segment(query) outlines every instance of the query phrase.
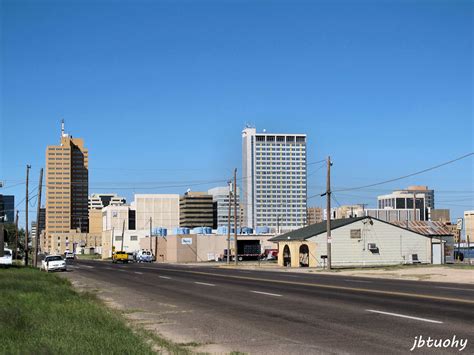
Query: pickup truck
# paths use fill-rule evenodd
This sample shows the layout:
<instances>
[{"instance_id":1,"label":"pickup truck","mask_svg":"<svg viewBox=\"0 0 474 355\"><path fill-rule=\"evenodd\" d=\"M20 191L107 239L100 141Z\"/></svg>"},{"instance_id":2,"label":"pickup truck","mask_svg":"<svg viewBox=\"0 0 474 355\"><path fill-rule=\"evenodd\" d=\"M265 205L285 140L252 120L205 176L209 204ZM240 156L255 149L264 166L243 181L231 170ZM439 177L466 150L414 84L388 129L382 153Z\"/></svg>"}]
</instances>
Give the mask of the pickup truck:
<instances>
[{"instance_id":1,"label":"pickup truck","mask_svg":"<svg viewBox=\"0 0 474 355\"><path fill-rule=\"evenodd\" d=\"M113 253L112 260L113 263L121 262L124 263L128 263L129 259L129 256L127 252L123 251L118 251Z\"/></svg>"}]
</instances>

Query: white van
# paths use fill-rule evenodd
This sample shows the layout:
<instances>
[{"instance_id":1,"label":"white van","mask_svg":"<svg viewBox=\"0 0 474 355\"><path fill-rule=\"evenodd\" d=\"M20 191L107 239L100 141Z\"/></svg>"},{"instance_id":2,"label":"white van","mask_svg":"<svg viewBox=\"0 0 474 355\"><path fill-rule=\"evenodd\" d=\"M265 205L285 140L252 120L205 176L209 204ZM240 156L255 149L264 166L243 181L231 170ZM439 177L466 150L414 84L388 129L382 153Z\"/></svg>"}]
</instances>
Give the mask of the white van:
<instances>
[{"instance_id":1,"label":"white van","mask_svg":"<svg viewBox=\"0 0 474 355\"><path fill-rule=\"evenodd\" d=\"M11 266L12 264L12 250L10 249L5 248L4 251L4 256L2 257L0 257L0 265L3 266Z\"/></svg>"}]
</instances>

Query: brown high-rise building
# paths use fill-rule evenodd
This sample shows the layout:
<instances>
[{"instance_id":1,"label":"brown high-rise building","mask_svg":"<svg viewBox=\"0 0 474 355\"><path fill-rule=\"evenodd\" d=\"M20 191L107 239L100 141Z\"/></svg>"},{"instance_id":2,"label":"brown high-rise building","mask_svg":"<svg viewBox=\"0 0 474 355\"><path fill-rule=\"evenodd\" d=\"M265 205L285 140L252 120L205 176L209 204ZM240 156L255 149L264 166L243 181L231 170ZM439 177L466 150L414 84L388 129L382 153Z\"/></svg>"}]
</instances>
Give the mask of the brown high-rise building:
<instances>
[{"instance_id":1,"label":"brown high-rise building","mask_svg":"<svg viewBox=\"0 0 474 355\"><path fill-rule=\"evenodd\" d=\"M179 212L180 210L180 227L186 227L190 228L201 227L213 227L213 196L202 192L186 192L180 199Z\"/></svg>"},{"instance_id":2,"label":"brown high-rise building","mask_svg":"<svg viewBox=\"0 0 474 355\"><path fill-rule=\"evenodd\" d=\"M60 145L54 146L48 146L46 152L46 236L50 236L53 233L69 233L71 230L83 232L88 232L88 151L84 146L84 141L80 138L74 138L64 132L64 121L62 121Z\"/></svg>"}]
</instances>

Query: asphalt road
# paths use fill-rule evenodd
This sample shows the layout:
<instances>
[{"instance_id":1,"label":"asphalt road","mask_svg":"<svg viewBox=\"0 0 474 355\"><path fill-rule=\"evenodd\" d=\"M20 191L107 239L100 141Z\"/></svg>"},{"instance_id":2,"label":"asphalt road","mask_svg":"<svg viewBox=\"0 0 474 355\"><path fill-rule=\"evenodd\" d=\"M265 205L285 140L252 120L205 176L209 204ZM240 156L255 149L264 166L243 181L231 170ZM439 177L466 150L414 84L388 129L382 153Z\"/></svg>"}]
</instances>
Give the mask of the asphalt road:
<instances>
[{"instance_id":1,"label":"asphalt road","mask_svg":"<svg viewBox=\"0 0 474 355\"><path fill-rule=\"evenodd\" d=\"M327 275L230 269L212 267L160 264L116 264L98 261L77 261L71 266L72 273L93 281L103 283L129 293L127 297L137 301L130 308L139 304L142 309L152 311L167 303L182 311L170 316L175 326L173 330L192 337L195 341L222 345L223 349L242 352L284 354L331 353L377 354L386 353L409 353L417 337L426 340L430 337L437 340L462 339L469 341L462 353L474 354L474 286L457 284L393 280ZM461 346L445 348L429 348L425 346L414 350L420 353L458 353Z\"/></svg>"}]
</instances>

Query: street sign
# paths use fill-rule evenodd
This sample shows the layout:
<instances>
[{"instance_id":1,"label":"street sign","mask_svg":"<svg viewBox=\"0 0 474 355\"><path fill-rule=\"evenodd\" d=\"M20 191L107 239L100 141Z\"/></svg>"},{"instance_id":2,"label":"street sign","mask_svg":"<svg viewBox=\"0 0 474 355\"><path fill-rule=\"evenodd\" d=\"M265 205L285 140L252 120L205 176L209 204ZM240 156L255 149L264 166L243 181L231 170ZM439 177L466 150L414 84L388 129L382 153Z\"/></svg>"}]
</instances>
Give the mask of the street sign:
<instances>
[{"instance_id":1,"label":"street sign","mask_svg":"<svg viewBox=\"0 0 474 355\"><path fill-rule=\"evenodd\" d=\"M463 218L458 218L457 220L457 224L456 229L458 230L462 230L463 224Z\"/></svg>"},{"instance_id":2,"label":"street sign","mask_svg":"<svg viewBox=\"0 0 474 355\"><path fill-rule=\"evenodd\" d=\"M181 241L182 244L185 245L191 245L192 243L192 238L182 238Z\"/></svg>"}]
</instances>

